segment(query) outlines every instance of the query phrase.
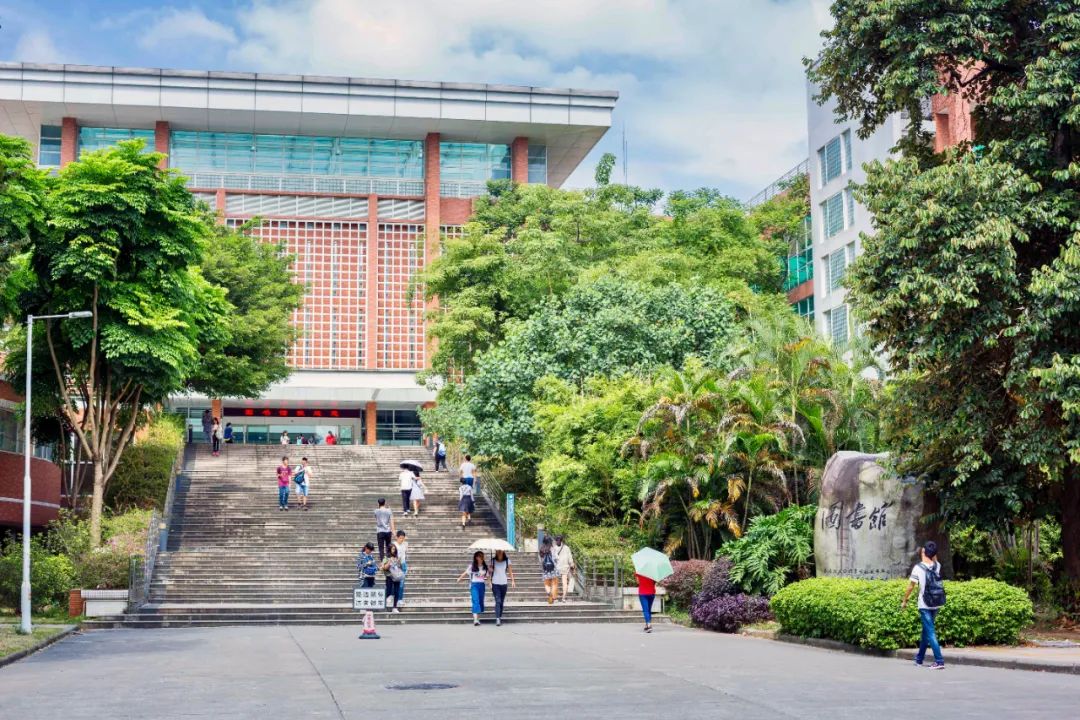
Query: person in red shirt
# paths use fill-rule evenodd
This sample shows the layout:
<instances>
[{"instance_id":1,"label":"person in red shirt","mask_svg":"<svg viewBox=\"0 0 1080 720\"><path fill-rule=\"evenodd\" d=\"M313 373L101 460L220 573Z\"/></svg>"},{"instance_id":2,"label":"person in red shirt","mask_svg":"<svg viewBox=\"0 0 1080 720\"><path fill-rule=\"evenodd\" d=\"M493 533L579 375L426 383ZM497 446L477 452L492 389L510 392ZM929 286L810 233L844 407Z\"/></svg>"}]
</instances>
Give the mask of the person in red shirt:
<instances>
[{"instance_id":1,"label":"person in red shirt","mask_svg":"<svg viewBox=\"0 0 1080 720\"><path fill-rule=\"evenodd\" d=\"M277 469L277 474L279 497L279 511L288 511L289 485L292 478L292 469L289 464L288 457L284 456L282 459L282 463Z\"/></svg>"},{"instance_id":2,"label":"person in red shirt","mask_svg":"<svg viewBox=\"0 0 1080 720\"><path fill-rule=\"evenodd\" d=\"M337 440L336 437L332 431L328 431L325 440L326 445L336 445Z\"/></svg>"},{"instance_id":3,"label":"person in red shirt","mask_svg":"<svg viewBox=\"0 0 1080 720\"><path fill-rule=\"evenodd\" d=\"M638 585L639 598L645 622L644 632L651 633L651 614L652 604L656 594L656 584L654 580L640 574L636 574Z\"/></svg>"}]
</instances>

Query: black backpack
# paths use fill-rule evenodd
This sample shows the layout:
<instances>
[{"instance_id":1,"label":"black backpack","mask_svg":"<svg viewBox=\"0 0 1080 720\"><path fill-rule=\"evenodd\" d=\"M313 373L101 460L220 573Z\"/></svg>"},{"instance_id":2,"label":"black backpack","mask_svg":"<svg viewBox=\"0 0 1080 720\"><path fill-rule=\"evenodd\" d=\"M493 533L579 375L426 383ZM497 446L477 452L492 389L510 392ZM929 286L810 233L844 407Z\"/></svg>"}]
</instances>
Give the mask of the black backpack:
<instances>
[{"instance_id":1,"label":"black backpack","mask_svg":"<svg viewBox=\"0 0 1080 720\"><path fill-rule=\"evenodd\" d=\"M938 608L944 606L946 602L946 593L940 575L931 567L929 567L922 562L918 565L924 570L925 576L925 582L922 594L922 598L925 605L929 608Z\"/></svg>"},{"instance_id":2,"label":"black backpack","mask_svg":"<svg viewBox=\"0 0 1080 720\"><path fill-rule=\"evenodd\" d=\"M543 554L542 559L542 568L544 572L554 572L556 568L556 564L550 551Z\"/></svg>"}]
</instances>

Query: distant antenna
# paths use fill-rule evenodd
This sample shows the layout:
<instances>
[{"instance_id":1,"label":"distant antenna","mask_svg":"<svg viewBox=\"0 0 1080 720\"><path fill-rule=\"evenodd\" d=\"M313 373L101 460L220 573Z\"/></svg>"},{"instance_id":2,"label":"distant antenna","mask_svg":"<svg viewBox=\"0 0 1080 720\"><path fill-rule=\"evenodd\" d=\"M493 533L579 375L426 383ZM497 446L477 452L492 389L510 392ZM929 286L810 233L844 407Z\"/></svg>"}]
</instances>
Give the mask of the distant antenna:
<instances>
[{"instance_id":1,"label":"distant antenna","mask_svg":"<svg viewBox=\"0 0 1080 720\"><path fill-rule=\"evenodd\" d=\"M628 144L626 132L626 125L624 120L622 131L622 153L623 175L623 184L628 186Z\"/></svg>"}]
</instances>

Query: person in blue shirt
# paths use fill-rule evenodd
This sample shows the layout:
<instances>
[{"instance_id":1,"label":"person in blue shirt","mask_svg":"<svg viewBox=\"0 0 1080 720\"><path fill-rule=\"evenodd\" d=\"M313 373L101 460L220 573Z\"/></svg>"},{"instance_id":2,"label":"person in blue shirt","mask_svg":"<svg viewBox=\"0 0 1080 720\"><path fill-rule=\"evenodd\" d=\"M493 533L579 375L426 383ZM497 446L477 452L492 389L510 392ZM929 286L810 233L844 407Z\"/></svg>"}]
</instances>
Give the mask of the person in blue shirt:
<instances>
[{"instance_id":1,"label":"person in blue shirt","mask_svg":"<svg viewBox=\"0 0 1080 720\"><path fill-rule=\"evenodd\" d=\"M368 542L364 546L356 561L358 572L358 578L361 582L361 586L367 588L374 587L375 578L378 567L374 552L374 547L372 543Z\"/></svg>"},{"instance_id":2,"label":"person in blue shirt","mask_svg":"<svg viewBox=\"0 0 1080 720\"><path fill-rule=\"evenodd\" d=\"M231 422L226 424L224 431L223 437L226 444L233 444L233 428Z\"/></svg>"}]
</instances>

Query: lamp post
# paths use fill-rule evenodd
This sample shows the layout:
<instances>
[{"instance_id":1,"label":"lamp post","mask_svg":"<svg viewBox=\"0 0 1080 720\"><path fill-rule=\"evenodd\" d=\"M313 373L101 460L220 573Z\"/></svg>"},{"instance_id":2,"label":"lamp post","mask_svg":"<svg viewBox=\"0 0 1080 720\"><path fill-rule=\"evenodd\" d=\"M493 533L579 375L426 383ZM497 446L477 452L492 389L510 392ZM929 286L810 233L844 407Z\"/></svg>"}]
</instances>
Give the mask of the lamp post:
<instances>
[{"instance_id":1,"label":"lamp post","mask_svg":"<svg viewBox=\"0 0 1080 720\"><path fill-rule=\"evenodd\" d=\"M20 633L27 634L32 632L31 614L30 543L31 507L32 502L31 463L32 450L31 441L31 400L32 378L32 333L34 320L63 318L67 319L88 318L93 316L92 311L76 311L71 313L35 316L31 314L27 316L26 360L26 377L24 418L25 422L24 432L25 438L23 492L23 559L21 593L21 618Z\"/></svg>"}]
</instances>

